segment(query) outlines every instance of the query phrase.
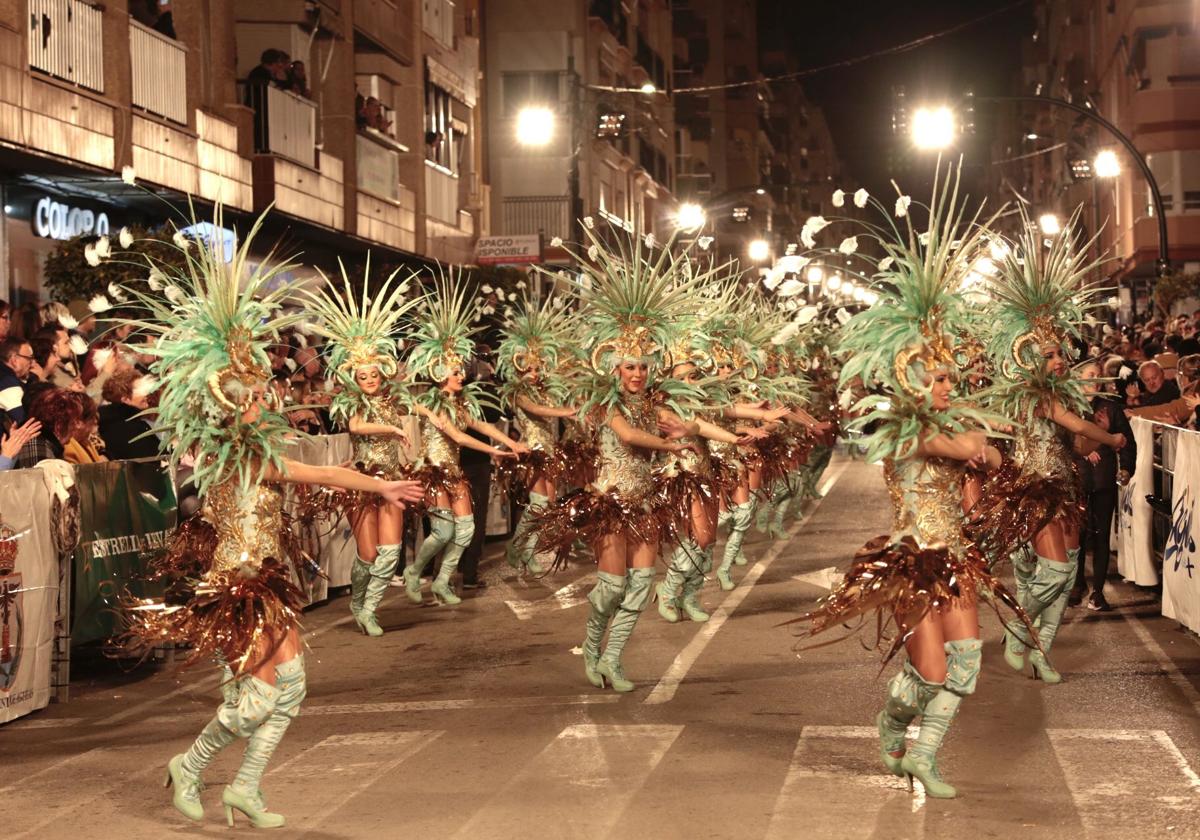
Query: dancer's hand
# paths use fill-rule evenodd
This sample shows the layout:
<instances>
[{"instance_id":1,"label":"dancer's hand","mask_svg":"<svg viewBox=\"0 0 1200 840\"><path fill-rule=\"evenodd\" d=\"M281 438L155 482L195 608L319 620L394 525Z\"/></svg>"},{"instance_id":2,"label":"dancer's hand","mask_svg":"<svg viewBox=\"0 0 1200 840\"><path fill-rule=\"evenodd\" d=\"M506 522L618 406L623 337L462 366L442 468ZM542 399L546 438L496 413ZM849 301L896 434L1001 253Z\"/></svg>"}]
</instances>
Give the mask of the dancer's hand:
<instances>
[{"instance_id":1,"label":"dancer's hand","mask_svg":"<svg viewBox=\"0 0 1200 840\"><path fill-rule=\"evenodd\" d=\"M674 416L665 416L660 419L658 423L659 429L668 440L675 440L687 436L689 428L683 421Z\"/></svg>"},{"instance_id":2,"label":"dancer's hand","mask_svg":"<svg viewBox=\"0 0 1200 840\"><path fill-rule=\"evenodd\" d=\"M491 455L493 461L498 461L508 459L515 459L517 456L515 452L497 449Z\"/></svg>"},{"instance_id":3,"label":"dancer's hand","mask_svg":"<svg viewBox=\"0 0 1200 840\"><path fill-rule=\"evenodd\" d=\"M9 434L0 439L0 455L15 459L25 444L30 440L38 436L42 428L41 422L36 419L29 419L23 424L12 429Z\"/></svg>"},{"instance_id":4,"label":"dancer's hand","mask_svg":"<svg viewBox=\"0 0 1200 840\"><path fill-rule=\"evenodd\" d=\"M408 437L403 429L394 425L390 425L389 427L391 435L399 440L403 444L406 446L410 443Z\"/></svg>"},{"instance_id":5,"label":"dancer's hand","mask_svg":"<svg viewBox=\"0 0 1200 840\"><path fill-rule=\"evenodd\" d=\"M1124 448L1127 442L1126 438L1123 433L1119 433L1112 435L1112 439L1110 446L1114 449L1118 450Z\"/></svg>"},{"instance_id":6,"label":"dancer's hand","mask_svg":"<svg viewBox=\"0 0 1200 840\"><path fill-rule=\"evenodd\" d=\"M404 510L404 502L420 502L424 497L425 487L419 482L411 480L397 480L395 481L382 481L378 491L379 495L399 509Z\"/></svg>"},{"instance_id":7,"label":"dancer's hand","mask_svg":"<svg viewBox=\"0 0 1200 840\"><path fill-rule=\"evenodd\" d=\"M776 421L781 419L790 413L790 409L786 407L780 407L773 409L769 409L765 411L764 418L767 421Z\"/></svg>"},{"instance_id":8,"label":"dancer's hand","mask_svg":"<svg viewBox=\"0 0 1200 840\"><path fill-rule=\"evenodd\" d=\"M1094 465L1099 464L1101 458L1099 450L1095 450L1087 455L1086 458L1088 462Z\"/></svg>"},{"instance_id":9,"label":"dancer's hand","mask_svg":"<svg viewBox=\"0 0 1200 840\"><path fill-rule=\"evenodd\" d=\"M515 455L529 455L532 451L531 447L521 442L515 442L511 449L512 453Z\"/></svg>"}]
</instances>

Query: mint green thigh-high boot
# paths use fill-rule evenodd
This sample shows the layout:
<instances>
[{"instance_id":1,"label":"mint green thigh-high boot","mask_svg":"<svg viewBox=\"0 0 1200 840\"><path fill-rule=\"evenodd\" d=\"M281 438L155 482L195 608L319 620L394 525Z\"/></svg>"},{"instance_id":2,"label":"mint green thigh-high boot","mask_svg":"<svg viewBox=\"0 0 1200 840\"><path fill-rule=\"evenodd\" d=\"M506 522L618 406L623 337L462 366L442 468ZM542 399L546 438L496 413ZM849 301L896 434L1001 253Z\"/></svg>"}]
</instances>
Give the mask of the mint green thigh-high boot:
<instances>
[{"instance_id":1,"label":"mint green thigh-high boot","mask_svg":"<svg viewBox=\"0 0 1200 840\"><path fill-rule=\"evenodd\" d=\"M363 600L363 605L357 617L359 625L368 636L375 637L382 636L384 632L376 618L376 612L384 594L388 589L399 561L401 549L399 544L378 545L376 561L368 568L369 575Z\"/></svg>"},{"instance_id":2,"label":"mint green thigh-high boot","mask_svg":"<svg viewBox=\"0 0 1200 840\"><path fill-rule=\"evenodd\" d=\"M277 688L251 675L238 678L233 684L234 691L222 690L226 700L187 751L172 758L168 765L167 786L173 786L173 805L188 818L199 821L204 817L199 795L203 786L201 776L219 752L239 737L248 738L270 715L278 696Z\"/></svg>"},{"instance_id":3,"label":"mint green thigh-high boot","mask_svg":"<svg viewBox=\"0 0 1200 840\"><path fill-rule=\"evenodd\" d=\"M889 681L887 699L876 720L880 738L881 760L888 771L897 776L906 775L901 766L903 756L896 756L891 754L905 752L905 740L908 726L928 701L941 688L940 684L928 683L922 678L910 661L906 661L902 669Z\"/></svg>"},{"instance_id":4,"label":"mint green thigh-high boot","mask_svg":"<svg viewBox=\"0 0 1200 840\"><path fill-rule=\"evenodd\" d=\"M662 618L671 623L679 622L678 602L681 590L686 580L691 561L689 547L690 539L684 536L669 557L665 577L655 588L654 594L657 601L657 609Z\"/></svg>"},{"instance_id":5,"label":"mint green thigh-high boot","mask_svg":"<svg viewBox=\"0 0 1200 840\"><path fill-rule=\"evenodd\" d=\"M1042 611L1037 628L1041 650L1031 651L1029 659L1035 675L1047 684L1057 684L1062 682L1062 676L1045 657L1053 644L1067 606L1070 594L1068 583L1051 604ZM1068 562L1072 569L1071 576L1068 581L1072 580L1077 570L1079 549L1068 549Z\"/></svg>"},{"instance_id":6,"label":"mint green thigh-high boot","mask_svg":"<svg viewBox=\"0 0 1200 840\"><path fill-rule=\"evenodd\" d=\"M1037 555L1034 572L1028 584L1026 597L1022 605L1031 623L1052 618L1055 622L1054 632L1058 631L1057 624L1061 619L1061 610L1055 615L1051 609L1059 597L1065 593L1069 598L1069 589L1074 580L1075 562L1059 562ZM1020 645L1022 650L1032 646L1032 641L1023 623L1014 619L1006 624L1006 660L1009 660L1009 650L1016 645ZM1044 659L1040 657L1041 667L1047 675L1052 670Z\"/></svg>"},{"instance_id":7,"label":"mint green thigh-high boot","mask_svg":"<svg viewBox=\"0 0 1200 840\"><path fill-rule=\"evenodd\" d=\"M430 512L431 531L421 544L413 563L406 568L403 574L407 598L414 604L422 603L420 578L429 563L454 537L454 516L452 510L445 508L432 508Z\"/></svg>"},{"instance_id":8,"label":"mint green thigh-high boot","mask_svg":"<svg viewBox=\"0 0 1200 840\"><path fill-rule=\"evenodd\" d=\"M722 588L727 591L733 589L734 585L730 573L730 569L735 562L743 566L745 561L741 551L741 547L752 520L753 508L753 502L749 501L733 506L730 510L730 518L731 526L729 536L725 545L721 564L716 574Z\"/></svg>"},{"instance_id":9,"label":"mint green thigh-high boot","mask_svg":"<svg viewBox=\"0 0 1200 840\"><path fill-rule=\"evenodd\" d=\"M789 493L782 498L777 504L775 510L768 532L769 536L778 539L782 539L787 537L785 525L785 519L788 510L795 498L795 493Z\"/></svg>"},{"instance_id":10,"label":"mint green thigh-high boot","mask_svg":"<svg viewBox=\"0 0 1200 840\"><path fill-rule=\"evenodd\" d=\"M947 678L943 686L923 705L921 725L918 737L901 761L902 771L922 781L927 796L934 798L955 798L957 793L955 788L943 780L937 766L936 755L964 697L974 692L982 658L982 642L979 638L945 642L947 661Z\"/></svg>"},{"instance_id":11,"label":"mint green thigh-high boot","mask_svg":"<svg viewBox=\"0 0 1200 840\"><path fill-rule=\"evenodd\" d=\"M609 624L622 600L626 584L626 576L603 572L598 572L597 581L587 597L590 606L582 652L586 677L595 687L604 688L604 680L596 670L601 654L600 646Z\"/></svg>"},{"instance_id":12,"label":"mint green thigh-high boot","mask_svg":"<svg viewBox=\"0 0 1200 840\"><path fill-rule=\"evenodd\" d=\"M350 611L355 620L357 625L364 633L368 632L361 616L367 592L368 583L371 577L371 564L366 562L358 554L352 564L351 577Z\"/></svg>"},{"instance_id":13,"label":"mint green thigh-high boot","mask_svg":"<svg viewBox=\"0 0 1200 840\"><path fill-rule=\"evenodd\" d=\"M451 542L444 551L438 574L431 587L431 592L438 601L451 606L461 604L461 599L454 592L451 583L452 576L457 568L461 556L470 545L475 533L475 523L473 514L454 516L454 534Z\"/></svg>"},{"instance_id":14,"label":"mint green thigh-high boot","mask_svg":"<svg viewBox=\"0 0 1200 840\"><path fill-rule=\"evenodd\" d=\"M506 552L507 563L514 568L525 569L532 574L541 574L544 570L538 562L534 553L536 537L530 521L534 515L544 509L549 503L549 497L530 491L529 502L522 514Z\"/></svg>"},{"instance_id":15,"label":"mint green thigh-high boot","mask_svg":"<svg viewBox=\"0 0 1200 840\"><path fill-rule=\"evenodd\" d=\"M1016 598L1021 607L1028 612L1029 606L1029 586L1036 569L1036 558L1028 546L1023 546L1010 554L1010 560L1013 566ZM1008 665L1018 672L1024 668L1026 647L1015 633L1008 631L1007 626L1003 639L1004 658Z\"/></svg>"},{"instance_id":16,"label":"mint green thigh-high boot","mask_svg":"<svg viewBox=\"0 0 1200 840\"><path fill-rule=\"evenodd\" d=\"M228 824L233 826L233 811L238 810L249 819L256 828L268 828L283 827L284 819L281 815L268 812L259 787L267 764L290 724L299 711L299 707L306 695L306 677L303 654L275 667L277 699L269 716L254 732L248 740L242 763L232 784L223 789L222 799Z\"/></svg>"},{"instance_id":17,"label":"mint green thigh-high boot","mask_svg":"<svg viewBox=\"0 0 1200 840\"><path fill-rule=\"evenodd\" d=\"M712 547L703 550L693 541L689 541L689 548L693 553L689 558L689 565L686 569L680 604L684 612L692 621L701 623L709 620L710 616L699 604L699 594L705 584L705 575L712 569Z\"/></svg>"},{"instance_id":18,"label":"mint green thigh-high boot","mask_svg":"<svg viewBox=\"0 0 1200 840\"><path fill-rule=\"evenodd\" d=\"M655 570L651 568L634 568L627 572L624 596L611 623L608 640L596 669L597 673L606 678L616 692L630 692L636 687L634 683L625 678L620 661L623 650L641 614L649 604Z\"/></svg>"}]
</instances>

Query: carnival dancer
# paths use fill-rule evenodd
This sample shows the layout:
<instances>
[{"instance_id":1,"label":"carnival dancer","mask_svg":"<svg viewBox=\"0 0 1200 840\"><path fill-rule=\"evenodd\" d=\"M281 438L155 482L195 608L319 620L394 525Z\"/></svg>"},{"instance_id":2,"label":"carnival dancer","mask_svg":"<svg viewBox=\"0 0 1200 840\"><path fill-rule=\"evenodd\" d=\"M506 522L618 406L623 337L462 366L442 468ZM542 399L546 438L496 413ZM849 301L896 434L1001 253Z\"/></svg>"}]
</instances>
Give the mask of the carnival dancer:
<instances>
[{"instance_id":1,"label":"carnival dancer","mask_svg":"<svg viewBox=\"0 0 1200 840\"><path fill-rule=\"evenodd\" d=\"M624 676L621 656L636 624L650 601L663 512L655 509L650 454L657 451L680 452L691 446L677 439L698 433L697 425L683 422L670 407L673 391L694 395L693 389L668 379L652 396L650 379L663 373L664 354L671 343L673 320L689 312L697 282L682 271L681 258L667 247L656 250L652 239L635 235L628 241L617 228L618 249L609 251L587 219L583 227L591 242L587 260L580 260L587 279L580 287L586 321L591 334L590 381L580 382L581 413L598 427L599 454L595 478L586 487L567 494L530 520L537 537L536 548L563 557L578 537L591 545L599 567L597 583L588 596L590 608L582 651L586 678L597 688L609 683L616 692L631 692L636 685ZM600 649L607 629L608 643Z\"/></svg>"},{"instance_id":2,"label":"carnival dancer","mask_svg":"<svg viewBox=\"0 0 1200 840\"><path fill-rule=\"evenodd\" d=\"M1027 653L1034 677L1048 684L1059 684L1063 676L1046 658L1057 634L1075 576L1083 511L1080 485L1072 453L1072 434L1119 450L1126 443L1123 434L1112 434L1080 416L1089 408L1080 382L1070 371L1070 341L1078 338L1086 304L1083 282L1101 261L1085 259L1090 244L1076 246L1079 209L1060 235L1047 241L1022 207L1023 232L1015 248L1005 248L1000 272L988 288L995 302L988 312L994 331L988 344L994 375L993 385L982 393L991 408L1018 421L1008 464L984 483L973 513L972 535L996 557L1012 557L1020 605L1037 625L1037 646L1021 624L1008 623L1003 656L1013 670L1023 670Z\"/></svg>"},{"instance_id":3,"label":"carnival dancer","mask_svg":"<svg viewBox=\"0 0 1200 840\"><path fill-rule=\"evenodd\" d=\"M459 453L462 446L489 454L496 460L530 453L530 447L513 440L484 418L482 401L488 398L476 382L466 383L465 361L473 355L472 328L473 307L468 305L469 284L461 274L439 273L423 303L412 338L414 345L408 361L409 376L426 378L433 385L416 397L415 410L421 419L422 449L418 473L436 495L436 506L430 510L431 531L419 547L415 560L403 571L406 595L412 603L422 604L421 576L429 562L440 553L442 562L430 590L438 603L454 606L462 602L452 587L452 577L460 559L474 537L475 527L470 487L460 467ZM465 433L467 428L485 435L509 450L501 450Z\"/></svg>"},{"instance_id":4,"label":"carnival dancer","mask_svg":"<svg viewBox=\"0 0 1200 840\"><path fill-rule=\"evenodd\" d=\"M389 276L371 296L368 292L369 261L362 282L361 296L355 294L343 266L341 290L334 289L328 278L319 290L301 292L310 316L316 320L313 330L327 339L324 350L328 355L328 368L341 387L329 406L330 418L350 431L353 464L359 471L387 479L407 478L401 446L408 441L401 424L412 409L407 388L400 382L395 338L401 318L420 299L406 300L412 276L396 284L398 271ZM396 507L369 501L354 506L349 515L356 542L357 558L352 565L350 610L360 631L375 638L384 634L375 614L400 561L404 516Z\"/></svg>"},{"instance_id":5,"label":"carnival dancer","mask_svg":"<svg viewBox=\"0 0 1200 840\"><path fill-rule=\"evenodd\" d=\"M164 299L131 290L125 292L150 311L145 319L131 323L152 338L153 372L162 385L157 417L164 453L175 464L185 456L195 456L193 480L204 499L203 514L180 527L156 569L167 585L169 601L145 600L129 603L127 641L151 645L172 641L191 645L188 664L215 658L229 666L224 702L190 748L169 761L166 779L176 808L191 820L203 819L201 774L219 752L239 738L247 740L242 766L221 797L230 826L236 810L258 827L282 827L284 816L268 811L259 786L265 767L298 710L307 686L298 627L305 596L293 581L289 562L302 563L284 512L282 483L313 484L377 494L394 507L422 498L417 482L382 480L342 468L305 465L282 457L286 439L292 432L268 386L271 373L265 347L301 316L279 314L287 289L279 280L295 265L268 260L251 262L252 243L263 221L260 217L226 266L223 249L189 241L181 250L183 269L152 260L151 268L164 281ZM224 229L219 207L214 219L215 229Z\"/></svg>"},{"instance_id":6,"label":"carnival dancer","mask_svg":"<svg viewBox=\"0 0 1200 840\"><path fill-rule=\"evenodd\" d=\"M544 572L534 553L534 536L528 526L531 516L555 500L558 480L566 467L559 455L556 421L575 418L577 410L566 405L566 390L558 372L566 356L564 346L575 330L574 319L555 297L548 296L540 306L526 298L504 326L504 338L499 347L497 373L504 380L503 399L515 416L522 442L530 448L530 455L517 459L514 478L527 493L527 502L506 551L507 562L513 567L536 575Z\"/></svg>"},{"instance_id":7,"label":"carnival dancer","mask_svg":"<svg viewBox=\"0 0 1200 840\"><path fill-rule=\"evenodd\" d=\"M879 301L846 322L838 350L846 356L841 378L843 385L858 380L878 387L856 404L854 426L873 424L874 430L864 441L868 460L882 459L894 517L893 533L874 539L860 550L842 582L803 621L810 621L812 635L878 612L886 660L904 646L908 661L889 683L886 705L877 717L881 761L892 774L920 779L928 796L953 799L957 791L940 776L936 755L963 699L975 691L982 653L977 610L980 590L990 592L992 605L1007 605L1020 613L1014 599L991 573L981 552L964 536L961 483L967 464L996 468L1000 453L986 442L985 429L1004 420L956 398L955 336L961 332L963 305L956 291L981 253L987 226L956 209L958 175L935 182L928 234L918 237L909 221L906 235L896 231L895 239L877 237L891 263L876 276ZM906 748L906 729L915 718L922 718L916 741Z\"/></svg>"}]
</instances>

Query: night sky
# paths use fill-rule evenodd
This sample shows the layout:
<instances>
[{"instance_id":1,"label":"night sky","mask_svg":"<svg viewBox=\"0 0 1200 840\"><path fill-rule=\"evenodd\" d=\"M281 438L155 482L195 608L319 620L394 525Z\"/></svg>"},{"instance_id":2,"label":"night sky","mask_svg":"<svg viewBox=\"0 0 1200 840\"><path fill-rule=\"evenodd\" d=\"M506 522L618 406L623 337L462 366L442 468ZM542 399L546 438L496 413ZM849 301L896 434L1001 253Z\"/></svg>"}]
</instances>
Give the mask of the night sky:
<instances>
[{"instance_id":1,"label":"night sky","mask_svg":"<svg viewBox=\"0 0 1200 840\"><path fill-rule=\"evenodd\" d=\"M894 141L891 128L893 85L904 85L909 101L957 99L968 86L978 95L1011 93L1020 66L1021 37L1032 31L1031 1L997 16L904 53L869 59L852 67L829 70L801 80L809 97L825 109L838 153L855 183L841 184L849 190L863 184L875 195L894 195L888 178L895 178L907 192L926 195L935 157ZM871 53L943 30L1010 4L1012 0L907 0L903 2L786 0L760 0L760 46L784 48L794 53L801 70ZM984 197L993 109L983 103L977 107L978 128L975 140L965 144L964 177L973 196Z\"/></svg>"}]
</instances>

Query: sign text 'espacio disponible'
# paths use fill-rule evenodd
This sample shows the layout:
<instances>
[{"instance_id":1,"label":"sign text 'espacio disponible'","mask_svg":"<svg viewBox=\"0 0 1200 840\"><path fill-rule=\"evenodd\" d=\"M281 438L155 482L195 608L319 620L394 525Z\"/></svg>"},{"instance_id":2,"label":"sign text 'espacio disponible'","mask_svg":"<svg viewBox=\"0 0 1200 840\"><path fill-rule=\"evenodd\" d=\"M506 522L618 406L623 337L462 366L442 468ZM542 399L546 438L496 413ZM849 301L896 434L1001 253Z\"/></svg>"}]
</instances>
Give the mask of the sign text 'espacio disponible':
<instances>
[{"instance_id":1,"label":"sign text 'espacio disponible'","mask_svg":"<svg viewBox=\"0 0 1200 840\"><path fill-rule=\"evenodd\" d=\"M542 262L541 249L541 237L537 235L517 235L515 236L503 236L481 237L476 244L476 262L481 265L510 264L508 265L538 263Z\"/></svg>"},{"instance_id":2,"label":"sign text 'espacio disponible'","mask_svg":"<svg viewBox=\"0 0 1200 840\"><path fill-rule=\"evenodd\" d=\"M105 212L97 212L87 208L77 207L56 201L49 196L43 196L36 202L32 216L32 227L38 237L66 240L85 235L108 236L110 229L109 220Z\"/></svg>"}]
</instances>

